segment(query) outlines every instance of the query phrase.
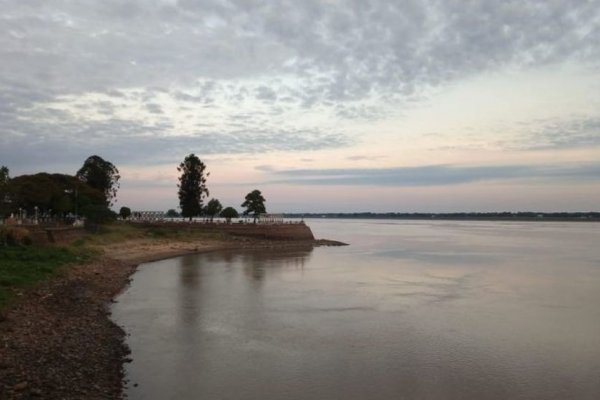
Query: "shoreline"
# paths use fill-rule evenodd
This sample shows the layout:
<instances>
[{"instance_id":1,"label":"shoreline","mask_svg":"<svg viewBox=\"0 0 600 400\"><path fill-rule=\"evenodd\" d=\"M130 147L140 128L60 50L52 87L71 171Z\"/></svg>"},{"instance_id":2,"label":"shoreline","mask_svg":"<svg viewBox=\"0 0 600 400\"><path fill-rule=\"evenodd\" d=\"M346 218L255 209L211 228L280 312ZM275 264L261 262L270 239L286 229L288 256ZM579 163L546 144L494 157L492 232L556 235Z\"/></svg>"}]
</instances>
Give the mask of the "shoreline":
<instances>
[{"instance_id":1,"label":"shoreline","mask_svg":"<svg viewBox=\"0 0 600 400\"><path fill-rule=\"evenodd\" d=\"M201 239L183 242L159 239L129 240L114 244L97 246L104 253L91 262L64 267L62 272L46 281L22 291L19 298L0 318L0 399L26 399L33 398L56 399L109 399L122 398L125 381L123 365L128 361L129 351L125 342L126 332L111 320L110 305L119 294L129 286L132 276L141 264L185 255L221 251L270 250L311 246L345 245L339 242L324 240L287 241L232 237L215 239Z\"/></svg>"}]
</instances>

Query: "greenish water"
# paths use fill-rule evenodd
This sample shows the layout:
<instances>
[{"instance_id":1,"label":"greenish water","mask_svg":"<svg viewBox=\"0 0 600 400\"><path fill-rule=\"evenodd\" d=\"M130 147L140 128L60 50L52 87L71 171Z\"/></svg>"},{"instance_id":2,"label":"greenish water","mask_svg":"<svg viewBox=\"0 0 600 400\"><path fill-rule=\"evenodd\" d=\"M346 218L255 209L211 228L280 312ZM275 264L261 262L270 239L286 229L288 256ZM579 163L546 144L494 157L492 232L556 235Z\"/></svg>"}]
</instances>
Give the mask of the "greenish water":
<instances>
[{"instance_id":1,"label":"greenish water","mask_svg":"<svg viewBox=\"0 0 600 400\"><path fill-rule=\"evenodd\" d=\"M130 399L588 399L600 397L600 223L537 223L320 220L308 222L316 236L345 241L352 246L276 252L212 253L144 264L134 276L132 284L113 307L113 318L128 332L133 362L126 365L129 382L127 391Z\"/></svg>"}]
</instances>

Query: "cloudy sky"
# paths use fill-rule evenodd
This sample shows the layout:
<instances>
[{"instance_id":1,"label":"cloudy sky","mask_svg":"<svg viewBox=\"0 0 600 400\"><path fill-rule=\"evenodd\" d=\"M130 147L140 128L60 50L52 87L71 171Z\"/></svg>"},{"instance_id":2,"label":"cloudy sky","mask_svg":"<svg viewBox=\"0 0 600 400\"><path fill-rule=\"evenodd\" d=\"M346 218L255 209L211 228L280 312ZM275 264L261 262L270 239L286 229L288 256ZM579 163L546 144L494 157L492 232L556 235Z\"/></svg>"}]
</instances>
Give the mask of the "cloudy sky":
<instances>
[{"instance_id":1,"label":"cloudy sky","mask_svg":"<svg viewBox=\"0 0 600 400\"><path fill-rule=\"evenodd\" d=\"M239 206L247 192L258 187L266 197L269 211L502 211L506 210L583 211L600 210L600 0L493 1L489 0L304 0L300 1L212 0L0 0L0 164L8 166L12 176L43 171L74 174L87 157L95 153L117 165L122 176L117 208L125 204L135 210L164 210L177 207L177 164L192 151L208 165L210 194L226 205Z\"/></svg>"}]
</instances>

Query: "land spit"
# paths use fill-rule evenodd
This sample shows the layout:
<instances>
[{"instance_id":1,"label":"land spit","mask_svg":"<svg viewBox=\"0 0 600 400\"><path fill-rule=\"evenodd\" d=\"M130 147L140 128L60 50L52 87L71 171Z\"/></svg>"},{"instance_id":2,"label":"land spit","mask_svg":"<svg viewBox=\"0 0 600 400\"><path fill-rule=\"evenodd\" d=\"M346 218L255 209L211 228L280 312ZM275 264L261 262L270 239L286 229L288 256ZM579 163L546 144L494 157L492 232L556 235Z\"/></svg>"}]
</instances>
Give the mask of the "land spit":
<instances>
[{"instance_id":1,"label":"land spit","mask_svg":"<svg viewBox=\"0 0 600 400\"><path fill-rule=\"evenodd\" d=\"M123 364L128 361L129 350L125 344L125 332L110 320L110 302L130 283L130 277L140 263L188 254L220 250L275 249L325 245L341 245L342 243L324 240L270 240L253 237L226 236L214 239L206 238L183 242L172 239L156 238L128 240L99 246L103 254L91 262L66 268L63 273L34 287L18 292L19 300L0 316L0 399L26 399L33 398L56 399L114 399L123 397Z\"/></svg>"}]
</instances>

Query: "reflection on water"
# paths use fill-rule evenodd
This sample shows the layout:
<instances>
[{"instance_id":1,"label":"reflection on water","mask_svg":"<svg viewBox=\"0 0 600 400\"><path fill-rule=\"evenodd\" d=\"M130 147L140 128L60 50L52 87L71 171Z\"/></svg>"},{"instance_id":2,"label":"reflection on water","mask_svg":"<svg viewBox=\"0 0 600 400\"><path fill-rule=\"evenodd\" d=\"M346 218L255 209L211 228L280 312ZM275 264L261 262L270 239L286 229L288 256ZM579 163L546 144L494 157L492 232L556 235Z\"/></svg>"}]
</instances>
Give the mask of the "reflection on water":
<instances>
[{"instance_id":1,"label":"reflection on water","mask_svg":"<svg viewBox=\"0 0 600 400\"><path fill-rule=\"evenodd\" d=\"M395 398L418 399L600 399L600 228L599 224L354 221L311 221L316 237L328 237L352 243L350 247L204 254L145 264L137 271L131 286L112 309L114 318L131 335L128 339L134 361L127 365L129 399L388 399Z\"/></svg>"}]
</instances>

